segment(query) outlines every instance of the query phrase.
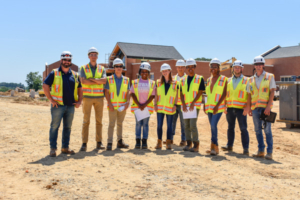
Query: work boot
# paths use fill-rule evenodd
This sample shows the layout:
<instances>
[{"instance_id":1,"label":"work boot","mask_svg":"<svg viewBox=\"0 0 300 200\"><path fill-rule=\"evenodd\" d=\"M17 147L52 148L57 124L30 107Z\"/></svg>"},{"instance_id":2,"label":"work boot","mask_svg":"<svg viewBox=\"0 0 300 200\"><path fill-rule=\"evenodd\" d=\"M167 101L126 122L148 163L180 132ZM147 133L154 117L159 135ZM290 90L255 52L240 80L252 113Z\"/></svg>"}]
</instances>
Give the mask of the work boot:
<instances>
[{"instance_id":1,"label":"work boot","mask_svg":"<svg viewBox=\"0 0 300 200\"><path fill-rule=\"evenodd\" d=\"M273 160L272 155L272 153L267 153L267 156L266 154L265 159L269 160Z\"/></svg>"},{"instance_id":2,"label":"work boot","mask_svg":"<svg viewBox=\"0 0 300 200\"><path fill-rule=\"evenodd\" d=\"M182 140L179 145L180 146L186 146L186 141L184 141Z\"/></svg>"},{"instance_id":3,"label":"work boot","mask_svg":"<svg viewBox=\"0 0 300 200\"><path fill-rule=\"evenodd\" d=\"M155 147L155 149L162 149L162 140L158 139L157 144Z\"/></svg>"},{"instance_id":4,"label":"work boot","mask_svg":"<svg viewBox=\"0 0 300 200\"><path fill-rule=\"evenodd\" d=\"M52 148L51 147L50 153L50 157L56 157L56 149Z\"/></svg>"},{"instance_id":5,"label":"work boot","mask_svg":"<svg viewBox=\"0 0 300 200\"><path fill-rule=\"evenodd\" d=\"M108 143L106 149L108 151L112 150L112 143Z\"/></svg>"},{"instance_id":6,"label":"work boot","mask_svg":"<svg viewBox=\"0 0 300 200\"><path fill-rule=\"evenodd\" d=\"M86 151L87 149L87 144L86 143L82 143L82 145L80 149L80 151Z\"/></svg>"},{"instance_id":7,"label":"work boot","mask_svg":"<svg viewBox=\"0 0 300 200\"><path fill-rule=\"evenodd\" d=\"M68 148L62 148L61 151L61 153L66 154L71 154L72 155L76 153L72 150Z\"/></svg>"},{"instance_id":8,"label":"work boot","mask_svg":"<svg viewBox=\"0 0 300 200\"><path fill-rule=\"evenodd\" d=\"M103 146L102 142L97 142L97 144L96 148L99 149L105 149L104 144Z\"/></svg>"},{"instance_id":9,"label":"work boot","mask_svg":"<svg viewBox=\"0 0 300 200\"><path fill-rule=\"evenodd\" d=\"M190 151L190 150L192 147L192 141L190 140L185 141L187 142L187 145L182 149L185 151Z\"/></svg>"},{"instance_id":10,"label":"work boot","mask_svg":"<svg viewBox=\"0 0 300 200\"><path fill-rule=\"evenodd\" d=\"M142 139L142 149L147 149L148 148L147 143L147 139Z\"/></svg>"},{"instance_id":11,"label":"work boot","mask_svg":"<svg viewBox=\"0 0 300 200\"><path fill-rule=\"evenodd\" d=\"M218 156L219 153L219 149L218 145L215 144L214 147L215 151Z\"/></svg>"},{"instance_id":12,"label":"work boot","mask_svg":"<svg viewBox=\"0 0 300 200\"><path fill-rule=\"evenodd\" d=\"M244 149L243 151L243 155L245 155L249 156L249 149Z\"/></svg>"},{"instance_id":13,"label":"work boot","mask_svg":"<svg viewBox=\"0 0 300 200\"><path fill-rule=\"evenodd\" d=\"M234 147L230 146L227 145L220 148L224 151L232 151L234 149L232 148Z\"/></svg>"},{"instance_id":14,"label":"work boot","mask_svg":"<svg viewBox=\"0 0 300 200\"><path fill-rule=\"evenodd\" d=\"M264 152L258 151L256 151L258 152L252 155L253 157L262 158L264 157Z\"/></svg>"},{"instance_id":15,"label":"work boot","mask_svg":"<svg viewBox=\"0 0 300 200\"><path fill-rule=\"evenodd\" d=\"M172 148L171 143L172 145L171 140L167 139L166 144L166 149L168 150L172 150Z\"/></svg>"},{"instance_id":16,"label":"work boot","mask_svg":"<svg viewBox=\"0 0 300 200\"><path fill-rule=\"evenodd\" d=\"M199 140L198 142L196 141L194 142L192 143L194 143L194 147L190 149L190 152L199 152Z\"/></svg>"},{"instance_id":17,"label":"work boot","mask_svg":"<svg viewBox=\"0 0 300 200\"><path fill-rule=\"evenodd\" d=\"M135 149L140 149L141 145L141 139L136 139L136 142Z\"/></svg>"},{"instance_id":18,"label":"work boot","mask_svg":"<svg viewBox=\"0 0 300 200\"><path fill-rule=\"evenodd\" d=\"M167 142L168 141L163 141L163 144L166 144ZM173 140L171 140L171 144L173 144Z\"/></svg>"},{"instance_id":19,"label":"work boot","mask_svg":"<svg viewBox=\"0 0 300 200\"><path fill-rule=\"evenodd\" d=\"M215 153L214 144L212 142L211 145L210 150L207 150L206 153L211 154L211 152L212 150L214 154Z\"/></svg>"},{"instance_id":20,"label":"work boot","mask_svg":"<svg viewBox=\"0 0 300 200\"><path fill-rule=\"evenodd\" d=\"M126 144L125 144L122 139L120 139L117 144L117 148L127 148L130 146Z\"/></svg>"}]
</instances>

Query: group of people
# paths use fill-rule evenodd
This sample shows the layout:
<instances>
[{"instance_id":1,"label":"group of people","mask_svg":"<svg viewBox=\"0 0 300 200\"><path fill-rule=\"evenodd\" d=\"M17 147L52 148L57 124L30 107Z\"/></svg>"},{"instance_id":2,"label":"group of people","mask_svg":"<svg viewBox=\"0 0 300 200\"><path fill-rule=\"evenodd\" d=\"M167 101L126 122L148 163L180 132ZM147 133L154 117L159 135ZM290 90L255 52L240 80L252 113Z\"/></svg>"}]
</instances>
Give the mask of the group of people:
<instances>
[{"instance_id":1,"label":"group of people","mask_svg":"<svg viewBox=\"0 0 300 200\"><path fill-rule=\"evenodd\" d=\"M219 154L218 133L218 123L223 113L226 114L228 125L227 135L228 139L227 145L221 148L225 151L232 151L235 137L235 124L237 119L241 132L243 154L249 155L249 134L247 128L247 115L252 116L258 143L258 151L252 156L272 159L273 143L271 125L268 121L264 128L267 145L267 152L266 156L262 125L265 122L260 119L261 112L269 116L273 103L274 91L276 86L273 74L264 71L264 58L260 56L254 57L255 75L249 78L243 75L243 64L239 59L232 64L233 76L229 78L219 74L221 62L216 58L211 60L209 66L211 75L207 80L206 86L202 76L194 73L198 63L194 59L180 60L176 62L177 75L172 75L171 65L165 63L160 67L161 78L156 81L150 80L151 65L147 62L141 63L139 70L139 78L130 82L129 78L122 75L124 64L122 60L117 57L113 62L114 74L107 77L105 67L97 65L98 51L93 47L88 50L89 63L81 67L79 74L70 69L73 54L65 50L61 55L61 66L50 73L44 81L43 88L47 97L51 103L51 121L49 137L50 143L50 157L56 157L58 129L63 118L62 145L61 153L74 154L75 152L69 148L69 143L72 123L74 115L74 107L78 108L82 104L83 115L82 136L82 145L80 151L86 151L87 147L92 106L94 106L96 122L96 149L105 149L102 139L102 124L104 101L106 97L109 120L106 150L112 150L114 128L117 123L117 148L126 148L130 146L123 141L123 122L132 97L131 111L135 116L136 123L135 130L136 140L135 149L148 149L147 138L148 140L150 114L157 113L157 143L154 149L162 149L164 142L167 150L171 150L175 133L177 119L180 118L181 130L181 141L179 146L183 146L183 151L199 152L199 136L197 126L197 118L203 103L203 110L207 114L211 129L211 145L207 153L214 155ZM162 142L164 118L166 118L167 126L166 141ZM149 115L140 119L136 114L138 110ZM191 115L195 117L186 117ZM188 115L185 113L193 113Z\"/></svg>"}]
</instances>

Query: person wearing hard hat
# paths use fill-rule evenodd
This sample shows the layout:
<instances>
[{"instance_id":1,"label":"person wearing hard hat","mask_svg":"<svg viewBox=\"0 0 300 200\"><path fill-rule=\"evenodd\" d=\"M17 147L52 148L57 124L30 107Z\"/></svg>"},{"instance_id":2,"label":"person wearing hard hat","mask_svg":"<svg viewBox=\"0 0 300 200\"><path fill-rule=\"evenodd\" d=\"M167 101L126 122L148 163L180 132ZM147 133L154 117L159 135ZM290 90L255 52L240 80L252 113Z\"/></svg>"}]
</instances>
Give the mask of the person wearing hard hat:
<instances>
[{"instance_id":1,"label":"person wearing hard hat","mask_svg":"<svg viewBox=\"0 0 300 200\"><path fill-rule=\"evenodd\" d=\"M207 79L207 83L206 90L207 100L204 105L204 108L205 112L208 116L211 127L211 148L206 152L212 155L216 155L219 154L218 139L218 132L217 125L220 119L222 114L225 110L225 100L227 89L227 77L220 75L220 68L221 62L216 58L215 58L210 61L209 67L210 65L210 71L211 75L212 76Z\"/></svg>"},{"instance_id":2,"label":"person wearing hard hat","mask_svg":"<svg viewBox=\"0 0 300 200\"><path fill-rule=\"evenodd\" d=\"M194 59L191 58L186 60L186 66L187 76L183 77L180 81L180 87L181 85L180 94L182 105L182 112L193 111L195 108L197 113L197 118L192 118L184 119L185 131L187 144L183 149L184 151L199 152L199 142L197 124L198 115L201 108L202 96L203 91L205 90L205 86L204 82L203 77L195 73L195 69L197 65ZM195 145L192 147L193 143Z\"/></svg>"},{"instance_id":3,"label":"person wearing hard hat","mask_svg":"<svg viewBox=\"0 0 300 200\"><path fill-rule=\"evenodd\" d=\"M123 140L123 123L130 100L129 92L130 88L129 78L122 75L124 65L122 59L117 58L113 61L114 75L107 77L107 81L105 87L105 96L108 104L109 124L108 129L107 150L112 150L113 134L115 125L117 122L117 148L128 148L130 145L125 144Z\"/></svg>"},{"instance_id":4,"label":"person wearing hard hat","mask_svg":"<svg viewBox=\"0 0 300 200\"><path fill-rule=\"evenodd\" d=\"M243 76L242 72L244 67L242 61L237 60L232 64L233 70L233 75L228 82L227 88L226 105L227 109L226 113L226 117L228 124L227 137L228 141L226 146L222 147L222 150L227 151L232 151L235 137L235 124L237 119L241 133L241 137L243 149L243 155L249 155L249 134L247 128L247 115L243 115L244 110L247 104L247 100L248 96L246 88L248 81L247 77Z\"/></svg>"},{"instance_id":5,"label":"person wearing hard hat","mask_svg":"<svg viewBox=\"0 0 300 200\"><path fill-rule=\"evenodd\" d=\"M259 157L267 159L272 160L273 146L273 138L271 128L271 123L267 121L264 130L266 137L266 141L268 146L267 149L267 153L265 157L265 149L264 138L262 132L262 125L264 121L259 119L262 112L266 115L269 115L273 105L274 92L276 88L276 84L275 82L274 75L270 73L264 71L265 60L262 56L258 56L254 58L254 64L256 72L249 80L247 87L248 97L247 106L244 112L244 116L248 114L253 117L254 126L255 128L256 136L258 143L258 149L257 153L253 154L254 157Z\"/></svg>"},{"instance_id":6,"label":"person wearing hard hat","mask_svg":"<svg viewBox=\"0 0 300 200\"><path fill-rule=\"evenodd\" d=\"M172 150L171 144L172 136L173 138L172 131L172 127L173 117L176 111L176 107L175 102L177 102L178 97L177 90L177 85L176 81L173 81L171 72L171 68L169 64L164 63L161 67L160 71L161 71L162 75L160 79L157 80L156 84L156 94L154 102L154 108L157 113L157 129L158 139L157 144L155 148L157 149L161 149L162 147L162 140L163 128L162 130L164 118L166 115L167 125L167 132L166 149L168 150Z\"/></svg>"},{"instance_id":7,"label":"person wearing hard hat","mask_svg":"<svg viewBox=\"0 0 300 200\"><path fill-rule=\"evenodd\" d=\"M96 149L103 149L105 148L102 143L102 123L104 99L103 100L104 94L104 86L106 82L106 71L104 67L97 64L98 55L98 51L95 47L91 47L88 51L88 57L90 61L88 64L81 66L80 71L81 80L83 89L83 108L82 106L83 114L82 137L82 142L81 151L87 151L87 146L89 131L89 127L92 107L94 107L95 112L96 132L95 136L96 144Z\"/></svg>"},{"instance_id":8,"label":"person wearing hard hat","mask_svg":"<svg viewBox=\"0 0 300 200\"><path fill-rule=\"evenodd\" d=\"M154 100L155 94L155 81L150 80L150 75L151 67L149 63L145 62L140 65L139 74L140 78L132 81L132 84L130 90L131 96L133 100L131 107L131 112L135 115L135 111L139 109L143 111L145 109L147 109L150 114L152 114L154 109L153 98ZM147 142L149 130L149 121L150 117L145 118L138 121L136 116L135 118L136 120L135 135L136 133L136 143L135 148L140 150L141 146L141 142L142 140L142 149L148 149ZM141 139L141 130L143 126L143 138Z\"/></svg>"},{"instance_id":9,"label":"person wearing hard hat","mask_svg":"<svg viewBox=\"0 0 300 200\"><path fill-rule=\"evenodd\" d=\"M51 120L49 136L50 144L50 157L56 157L57 144L58 130L60 126L62 120L63 120L62 141L62 145L61 152L64 154L75 154L75 152L69 148L69 144L72 124L75 110L74 107L78 108L81 104L82 100L82 87L79 78L78 74L70 69L71 66L72 56L71 52L67 51L63 51L61 55L61 64L59 68L52 71L46 78L43 83L44 93L51 103Z\"/></svg>"},{"instance_id":10,"label":"person wearing hard hat","mask_svg":"<svg viewBox=\"0 0 300 200\"><path fill-rule=\"evenodd\" d=\"M181 141L179 145L180 146L185 146L186 144L186 140L184 122L182 113L181 108L182 103L181 102L180 95L180 91L178 91L178 100L179 101L175 102L176 106L176 112L174 115L172 125L173 137L174 137L176 130L176 125L178 117L178 114L180 118L181 132ZM180 84L180 80L185 77L186 77L185 70L186 65L184 60L181 59L176 62L177 75L173 76L173 80L177 81L177 88L179 89ZM173 144L173 139L172 137L171 143Z\"/></svg>"}]
</instances>

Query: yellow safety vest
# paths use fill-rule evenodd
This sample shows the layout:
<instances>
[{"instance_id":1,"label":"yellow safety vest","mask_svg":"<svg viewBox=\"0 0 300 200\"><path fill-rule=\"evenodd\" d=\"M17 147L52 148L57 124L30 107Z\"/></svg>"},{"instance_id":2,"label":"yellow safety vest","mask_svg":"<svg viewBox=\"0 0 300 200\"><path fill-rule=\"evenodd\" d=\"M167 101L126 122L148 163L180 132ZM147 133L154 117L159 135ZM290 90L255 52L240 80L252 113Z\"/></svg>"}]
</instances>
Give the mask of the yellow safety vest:
<instances>
[{"instance_id":1,"label":"yellow safety vest","mask_svg":"<svg viewBox=\"0 0 300 200\"><path fill-rule=\"evenodd\" d=\"M205 105L205 109L206 113L213 113L213 110L219 101L223 93L223 92L225 85L226 80L227 82L227 77L220 75L218 79L213 87L212 94L210 89L211 81L211 77L208 78L207 82L206 91L207 97L207 101ZM225 108L225 103L224 99L220 105L219 105L217 114L218 113L224 112Z\"/></svg>"},{"instance_id":2,"label":"yellow safety vest","mask_svg":"<svg viewBox=\"0 0 300 200\"><path fill-rule=\"evenodd\" d=\"M258 107L266 108L269 100L270 92L269 85L270 87L270 82L272 78L274 75L266 72L264 77L260 84L259 89L257 89L255 81L255 77L253 76L250 78L249 83L251 94L251 104L252 102L251 109L253 110ZM271 109L273 106L272 104Z\"/></svg>"},{"instance_id":3,"label":"yellow safety vest","mask_svg":"<svg viewBox=\"0 0 300 200\"><path fill-rule=\"evenodd\" d=\"M55 101L59 103L59 105L64 105L63 102L63 85L62 72L57 69L53 69L54 73L54 79L51 87L51 91L50 93L52 97ZM77 89L79 84L78 75L77 73L72 70L72 74L73 74L75 80L74 97L75 102L79 101L78 100L78 96Z\"/></svg>"},{"instance_id":4,"label":"yellow safety vest","mask_svg":"<svg viewBox=\"0 0 300 200\"><path fill-rule=\"evenodd\" d=\"M233 84L232 77L230 80L227 86L227 90L226 103L228 108L237 108L242 109L246 106L247 102L248 95L246 89L247 84L248 82L248 78L244 76L240 81L235 89L233 89Z\"/></svg>"},{"instance_id":5,"label":"yellow safety vest","mask_svg":"<svg viewBox=\"0 0 300 200\"><path fill-rule=\"evenodd\" d=\"M97 84L90 85L82 84L83 94L85 96L94 96L99 97L104 96L104 85L102 84L99 85ZM85 65L81 66L81 70L83 68L85 73L86 79L93 78L101 78L104 70L104 67L102 66L97 66L97 68L95 72L95 76L93 76L93 74L91 70L90 64Z\"/></svg>"},{"instance_id":6,"label":"yellow safety vest","mask_svg":"<svg viewBox=\"0 0 300 200\"><path fill-rule=\"evenodd\" d=\"M128 90L129 78L123 76L123 78L119 93L119 95L117 95L117 88L115 80L114 75L107 77L107 79L109 86L109 90L110 100L115 110L116 110L120 107L124 105L127 101L127 94ZM109 110L109 107L108 108Z\"/></svg>"},{"instance_id":7,"label":"yellow safety vest","mask_svg":"<svg viewBox=\"0 0 300 200\"><path fill-rule=\"evenodd\" d=\"M182 105L181 99L180 96L180 86L179 88L180 84L180 81L178 81L177 80L178 75L174 75L176 76L173 76L173 80L177 81L177 85L178 91L178 99L176 104L178 105ZM187 75L185 74L181 79L185 78Z\"/></svg>"},{"instance_id":8,"label":"yellow safety vest","mask_svg":"<svg viewBox=\"0 0 300 200\"><path fill-rule=\"evenodd\" d=\"M137 79L132 81L132 85L134 89L134 92L138 101L139 101L138 88L139 79ZM155 85L155 81L153 81L149 79L149 87L150 85L149 89L148 100L151 95L153 91ZM152 100L147 106L148 109L150 114L152 114L154 109L154 105ZM134 113L134 111L138 109L137 103L136 105L134 101L133 100L131 107L131 112Z\"/></svg>"},{"instance_id":9,"label":"yellow safety vest","mask_svg":"<svg viewBox=\"0 0 300 200\"><path fill-rule=\"evenodd\" d=\"M186 106L188 106L189 107L192 102L193 102L197 95L199 91L199 87L203 77L199 75L195 74L194 78L193 79L190 84L189 91L188 90L188 85L187 76L180 80L182 81L180 81L182 88L182 93L183 93ZM202 94L199 99L195 102L195 106L197 109L201 109L202 98Z\"/></svg>"},{"instance_id":10,"label":"yellow safety vest","mask_svg":"<svg viewBox=\"0 0 300 200\"><path fill-rule=\"evenodd\" d=\"M160 82L159 78L157 81L157 97L158 95L157 104L158 108L157 112L166 114L171 115L175 114L176 110L175 112L172 112L173 107L174 107L176 95L177 89L177 81L174 82L170 84L170 87L166 95L165 94L165 84Z\"/></svg>"}]
</instances>

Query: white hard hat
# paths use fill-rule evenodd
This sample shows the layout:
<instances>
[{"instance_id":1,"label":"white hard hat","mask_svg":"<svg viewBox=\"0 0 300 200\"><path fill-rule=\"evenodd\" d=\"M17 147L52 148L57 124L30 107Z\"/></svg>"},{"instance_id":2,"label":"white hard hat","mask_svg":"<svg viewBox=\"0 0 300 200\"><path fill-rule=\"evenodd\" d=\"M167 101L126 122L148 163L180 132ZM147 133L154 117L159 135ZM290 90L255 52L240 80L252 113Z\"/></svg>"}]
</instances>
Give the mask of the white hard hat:
<instances>
[{"instance_id":1,"label":"white hard hat","mask_svg":"<svg viewBox=\"0 0 300 200\"><path fill-rule=\"evenodd\" d=\"M234 67L235 66L239 66L243 68L244 67L242 61L240 60L236 60L233 64L232 66Z\"/></svg>"},{"instance_id":2,"label":"white hard hat","mask_svg":"<svg viewBox=\"0 0 300 200\"><path fill-rule=\"evenodd\" d=\"M61 54L61 59L72 59L72 55L70 51L63 51Z\"/></svg>"},{"instance_id":3,"label":"white hard hat","mask_svg":"<svg viewBox=\"0 0 300 200\"><path fill-rule=\"evenodd\" d=\"M97 53L98 55L98 51L95 47L91 47L88 51L88 55L91 53Z\"/></svg>"},{"instance_id":4,"label":"white hard hat","mask_svg":"<svg viewBox=\"0 0 300 200\"><path fill-rule=\"evenodd\" d=\"M113 66L118 65L116 64L120 64L124 65L123 61L119 58L116 58L113 62Z\"/></svg>"},{"instance_id":5,"label":"white hard hat","mask_svg":"<svg viewBox=\"0 0 300 200\"><path fill-rule=\"evenodd\" d=\"M192 58L190 58L186 60L186 66L192 65L196 65L196 61Z\"/></svg>"},{"instance_id":6,"label":"white hard hat","mask_svg":"<svg viewBox=\"0 0 300 200\"><path fill-rule=\"evenodd\" d=\"M184 60L180 59L181 60L177 60L176 65L177 66L186 66L186 64Z\"/></svg>"},{"instance_id":7,"label":"white hard hat","mask_svg":"<svg viewBox=\"0 0 300 200\"><path fill-rule=\"evenodd\" d=\"M161 66L160 72L162 72L164 70L171 70L171 68L169 64L165 63Z\"/></svg>"},{"instance_id":8,"label":"white hard hat","mask_svg":"<svg viewBox=\"0 0 300 200\"><path fill-rule=\"evenodd\" d=\"M256 56L254 59L254 64L259 63L265 63L265 59L261 56Z\"/></svg>"},{"instance_id":9,"label":"white hard hat","mask_svg":"<svg viewBox=\"0 0 300 200\"><path fill-rule=\"evenodd\" d=\"M212 64L216 64L221 65L221 63L219 59L217 58L215 58L210 61L210 67Z\"/></svg>"},{"instance_id":10,"label":"white hard hat","mask_svg":"<svg viewBox=\"0 0 300 200\"><path fill-rule=\"evenodd\" d=\"M150 72L151 71L151 67L149 63L148 62L144 62L140 65L140 69L144 69L149 71Z\"/></svg>"}]
</instances>

